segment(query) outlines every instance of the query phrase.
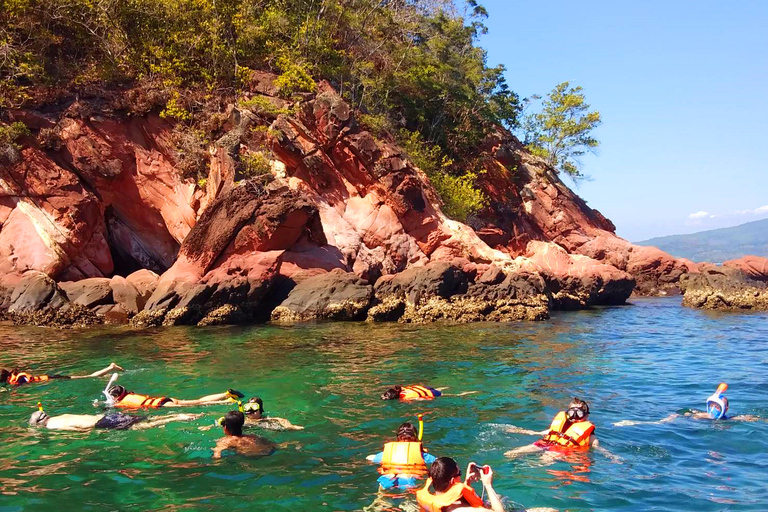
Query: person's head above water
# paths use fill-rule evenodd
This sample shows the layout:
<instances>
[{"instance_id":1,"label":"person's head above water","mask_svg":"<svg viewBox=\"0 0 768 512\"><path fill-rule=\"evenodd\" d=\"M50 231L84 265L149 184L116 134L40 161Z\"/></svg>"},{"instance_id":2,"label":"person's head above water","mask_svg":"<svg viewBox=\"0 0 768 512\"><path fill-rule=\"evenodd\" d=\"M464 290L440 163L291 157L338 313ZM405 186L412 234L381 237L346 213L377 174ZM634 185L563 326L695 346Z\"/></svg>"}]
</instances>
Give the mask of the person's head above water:
<instances>
[{"instance_id":1,"label":"person's head above water","mask_svg":"<svg viewBox=\"0 0 768 512\"><path fill-rule=\"evenodd\" d=\"M41 427L45 425L50 417L42 410L38 410L32 414L29 421L29 425L35 427Z\"/></svg>"},{"instance_id":2,"label":"person's head above water","mask_svg":"<svg viewBox=\"0 0 768 512\"><path fill-rule=\"evenodd\" d=\"M588 417L590 412L588 404L584 401L578 398L574 397L570 403L566 412L567 418L571 421L583 421Z\"/></svg>"},{"instance_id":3,"label":"person's head above water","mask_svg":"<svg viewBox=\"0 0 768 512\"><path fill-rule=\"evenodd\" d=\"M397 433L397 441L402 442L419 442L417 431L415 427L409 422L405 422L398 428Z\"/></svg>"},{"instance_id":4,"label":"person's head above water","mask_svg":"<svg viewBox=\"0 0 768 512\"><path fill-rule=\"evenodd\" d=\"M381 400L394 400L399 398L401 394L402 390L402 386L395 386L388 389L381 395Z\"/></svg>"},{"instance_id":5,"label":"person's head above water","mask_svg":"<svg viewBox=\"0 0 768 512\"><path fill-rule=\"evenodd\" d=\"M237 436L242 436L242 429L245 420L243 412L238 411L229 411L222 419L222 425L226 435Z\"/></svg>"},{"instance_id":6,"label":"person's head above water","mask_svg":"<svg viewBox=\"0 0 768 512\"><path fill-rule=\"evenodd\" d=\"M116 401L120 401L128 392L122 385L117 385L112 387L108 390L108 394Z\"/></svg>"},{"instance_id":7,"label":"person's head above water","mask_svg":"<svg viewBox=\"0 0 768 512\"><path fill-rule=\"evenodd\" d=\"M432 484L436 492L446 492L453 484L461 481L461 472L455 460L449 457L440 457L435 460L430 467L429 471L429 475L432 480Z\"/></svg>"},{"instance_id":8,"label":"person's head above water","mask_svg":"<svg viewBox=\"0 0 768 512\"><path fill-rule=\"evenodd\" d=\"M706 406L707 414L713 419L724 419L727 412L729 404L727 398L723 395L729 386L725 383L721 383L718 387L714 394L707 399Z\"/></svg>"},{"instance_id":9,"label":"person's head above water","mask_svg":"<svg viewBox=\"0 0 768 512\"><path fill-rule=\"evenodd\" d=\"M11 375L11 371L5 370L7 369L4 369L0 370L0 384L2 384L6 383L8 379Z\"/></svg>"},{"instance_id":10,"label":"person's head above water","mask_svg":"<svg viewBox=\"0 0 768 512\"><path fill-rule=\"evenodd\" d=\"M262 399L259 397L251 397L246 403L242 405L242 412L249 417L260 419L263 417L264 411L264 407Z\"/></svg>"}]
</instances>

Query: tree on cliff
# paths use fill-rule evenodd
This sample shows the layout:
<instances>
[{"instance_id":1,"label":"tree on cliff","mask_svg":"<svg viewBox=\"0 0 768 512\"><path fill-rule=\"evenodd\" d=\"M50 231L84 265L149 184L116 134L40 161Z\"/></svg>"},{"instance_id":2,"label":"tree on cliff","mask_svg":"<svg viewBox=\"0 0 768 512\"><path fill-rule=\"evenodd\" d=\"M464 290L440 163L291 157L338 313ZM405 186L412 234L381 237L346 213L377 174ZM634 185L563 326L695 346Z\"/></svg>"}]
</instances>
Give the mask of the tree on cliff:
<instances>
[{"instance_id":1,"label":"tree on cliff","mask_svg":"<svg viewBox=\"0 0 768 512\"><path fill-rule=\"evenodd\" d=\"M532 153L545 159L549 165L559 171L565 172L575 180L584 177L580 169L579 157L599 146L599 141L591 135L592 130L602 123L599 111L589 111L590 105L586 103L582 87L571 87L569 82L563 82L554 88L543 102L541 112L525 116L523 124L524 142Z\"/></svg>"}]
</instances>

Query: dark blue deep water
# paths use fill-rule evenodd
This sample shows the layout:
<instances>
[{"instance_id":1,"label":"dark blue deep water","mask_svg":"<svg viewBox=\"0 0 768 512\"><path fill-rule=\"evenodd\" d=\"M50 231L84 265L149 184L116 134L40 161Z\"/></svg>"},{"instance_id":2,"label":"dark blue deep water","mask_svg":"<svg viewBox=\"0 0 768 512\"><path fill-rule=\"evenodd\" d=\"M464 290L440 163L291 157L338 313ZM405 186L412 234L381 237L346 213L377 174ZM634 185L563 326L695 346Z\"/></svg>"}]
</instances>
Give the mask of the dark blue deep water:
<instances>
[{"instance_id":1,"label":"dark blue deep water","mask_svg":"<svg viewBox=\"0 0 768 512\"><path fill-rule=\"evenodd\" d=\"M42 372L88 373L116 361L129 370L118 381L128 388L148 394L193 398L232 387L264 399L266 412L307 427L299 432L262 432L279 447L273 455L255 460L232 455L218 461L210 459L219 429L202 430L230 408L224 405L189 409L207 414L194 422L141 431L69 433L31 430L25 424L39 399L50 414L99 412L92 403L104 387L105 379L59 381L0 392L0 512L78 510L363 510L377 499L376 472L364 457L379 450L400 423L426 411L425 444L433 454L453 456L463 468L469 460L491 465L496 473L495 486L511 508L551 507L560 510L768 511L768 316L764 314L715 314L682 308L678 299L633 300L633 305L559 314L541 323L418 326L329 323L283 327L173 328L148 331L112 330L65 331L0 326L0 367L18 366ZM555 459L535 454L515 461L504 458L504 451L536 440L531 436L506 433L505 424L541 431L574 394L589 402L600 443L614 458L596 451ZM378 397L385 387L399 383L420 383L447 388L446 394L477 390L477 394L413 404L382 402ZM730 384L731 413L763 418L754 422L697 420L682 414L701 408L721 380ZM412 508L413 495L378 500L392 510ZM673 413L684 415L667 423L618 426L613 423L659 420Z\"/></svg>"}]
</instances>

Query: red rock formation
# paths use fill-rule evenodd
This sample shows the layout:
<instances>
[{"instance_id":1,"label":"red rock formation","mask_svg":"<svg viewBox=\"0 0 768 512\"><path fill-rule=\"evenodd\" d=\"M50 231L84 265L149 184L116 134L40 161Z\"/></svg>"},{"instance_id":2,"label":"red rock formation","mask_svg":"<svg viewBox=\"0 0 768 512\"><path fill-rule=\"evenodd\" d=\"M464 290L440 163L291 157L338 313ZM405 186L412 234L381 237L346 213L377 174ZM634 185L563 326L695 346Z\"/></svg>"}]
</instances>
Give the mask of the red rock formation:
<instances>
[{"instance_id":1,"label":"red rock formation","mask_svg":"<svg viewBox=\"0 0 768 512\"><path fill-rule=\"evenodd\" d=\"M768 282L768 258L756 256L746 256L741 258L724 262L723 265L727 267L733 267L742 271L754 280Z\"/></svg>"},{"instance_id":2,"label":"red rock formation","mask_svg":"<svg viewBox=\"0 0 768 512\"><path fill-rule=\"evenodd\" d=\"M374 284L383 302L395 273L445 262L467 285L452 295L405 301L412 321L420 310L431 318L474 319L544 318L548 307L571 308L624 301L637 281L640 293L663 293L674 288L680 275L697 267L653 248L633 246L615 235L613 225L567 188L540 160L528 154L516 139L501 129L488 139L482 184L493 203L467 225L445 218L426 176L393 143L375 138L357 125L348 105L324 82L316 95L304 99L295 114L272 117L268 139L270 151L252 142L251 129L265 119L245 109L228 108L227 133L211 148L208 179L204 190L177 172L171 125L157 116L125 117L106 110L104 116L94 115L86 99L45 115L25 110L11 113L35 130L54 132L57 143L41 146L31 138L25 141L20 163L0 162L0 288L6 309L24 272L39 271L60 281L69 301L115 317L137 315L141 324L250 321L264 307L279 275L289 284L338 268ZM266 188L239 175L238 156L249 151L271 154L274 181ZM269 73L255 73L251 90L284 109L289 104L276 97ZM123 274L140 267L163 274L159 277L145 269L123 278L112 276L116 269ZM38 279L42 297L52 288ZM494 315L488 304L495 304L506 312Z\"/></svg>"}]
</instances>

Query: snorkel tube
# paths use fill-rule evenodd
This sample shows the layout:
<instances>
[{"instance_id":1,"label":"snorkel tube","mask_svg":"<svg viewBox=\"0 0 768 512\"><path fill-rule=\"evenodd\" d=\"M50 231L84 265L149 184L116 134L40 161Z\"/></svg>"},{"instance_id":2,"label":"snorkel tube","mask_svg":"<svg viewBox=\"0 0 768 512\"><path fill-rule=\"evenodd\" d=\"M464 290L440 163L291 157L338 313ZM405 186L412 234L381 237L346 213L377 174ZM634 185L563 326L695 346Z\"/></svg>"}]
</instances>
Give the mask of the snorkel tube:
<instances>
[{"instance_id":1,"label":"snorkel tube","mask_svg":"<svg viewBox=\"0 0 768 512\"><path fill-rule=\"evenodd\" d=\"M723 396L728 387L727 383L721 383L718 387L715 393L708 398L706 404L706 410L708 415L713 419L723 419L728 409L728 400Z\"/></svg>"},{"instance_id":2,"label":"snorkel tube","mask_svg":"<svg viewBox=\"0 0 768 512\"><path fill-rule=\"evenodd\" d=\"M113 373L113 374L102 393L106 396L106 404L111 407L115 402L113 398L109 393L109 390L117 379L118 377L118 373Z\"/></svg>"},{"instance_id":3,"label":"snorkel tube","mask_svg":"<svg viewBox=\"0 0 768 512\"><path fill-rule=\"evenodd\" d=\"M419 413L418 415L419 429L418 436L418 440L421 441L423 437L424 425L423 417L423 413Z\"/></svg>"}]
</instances>

